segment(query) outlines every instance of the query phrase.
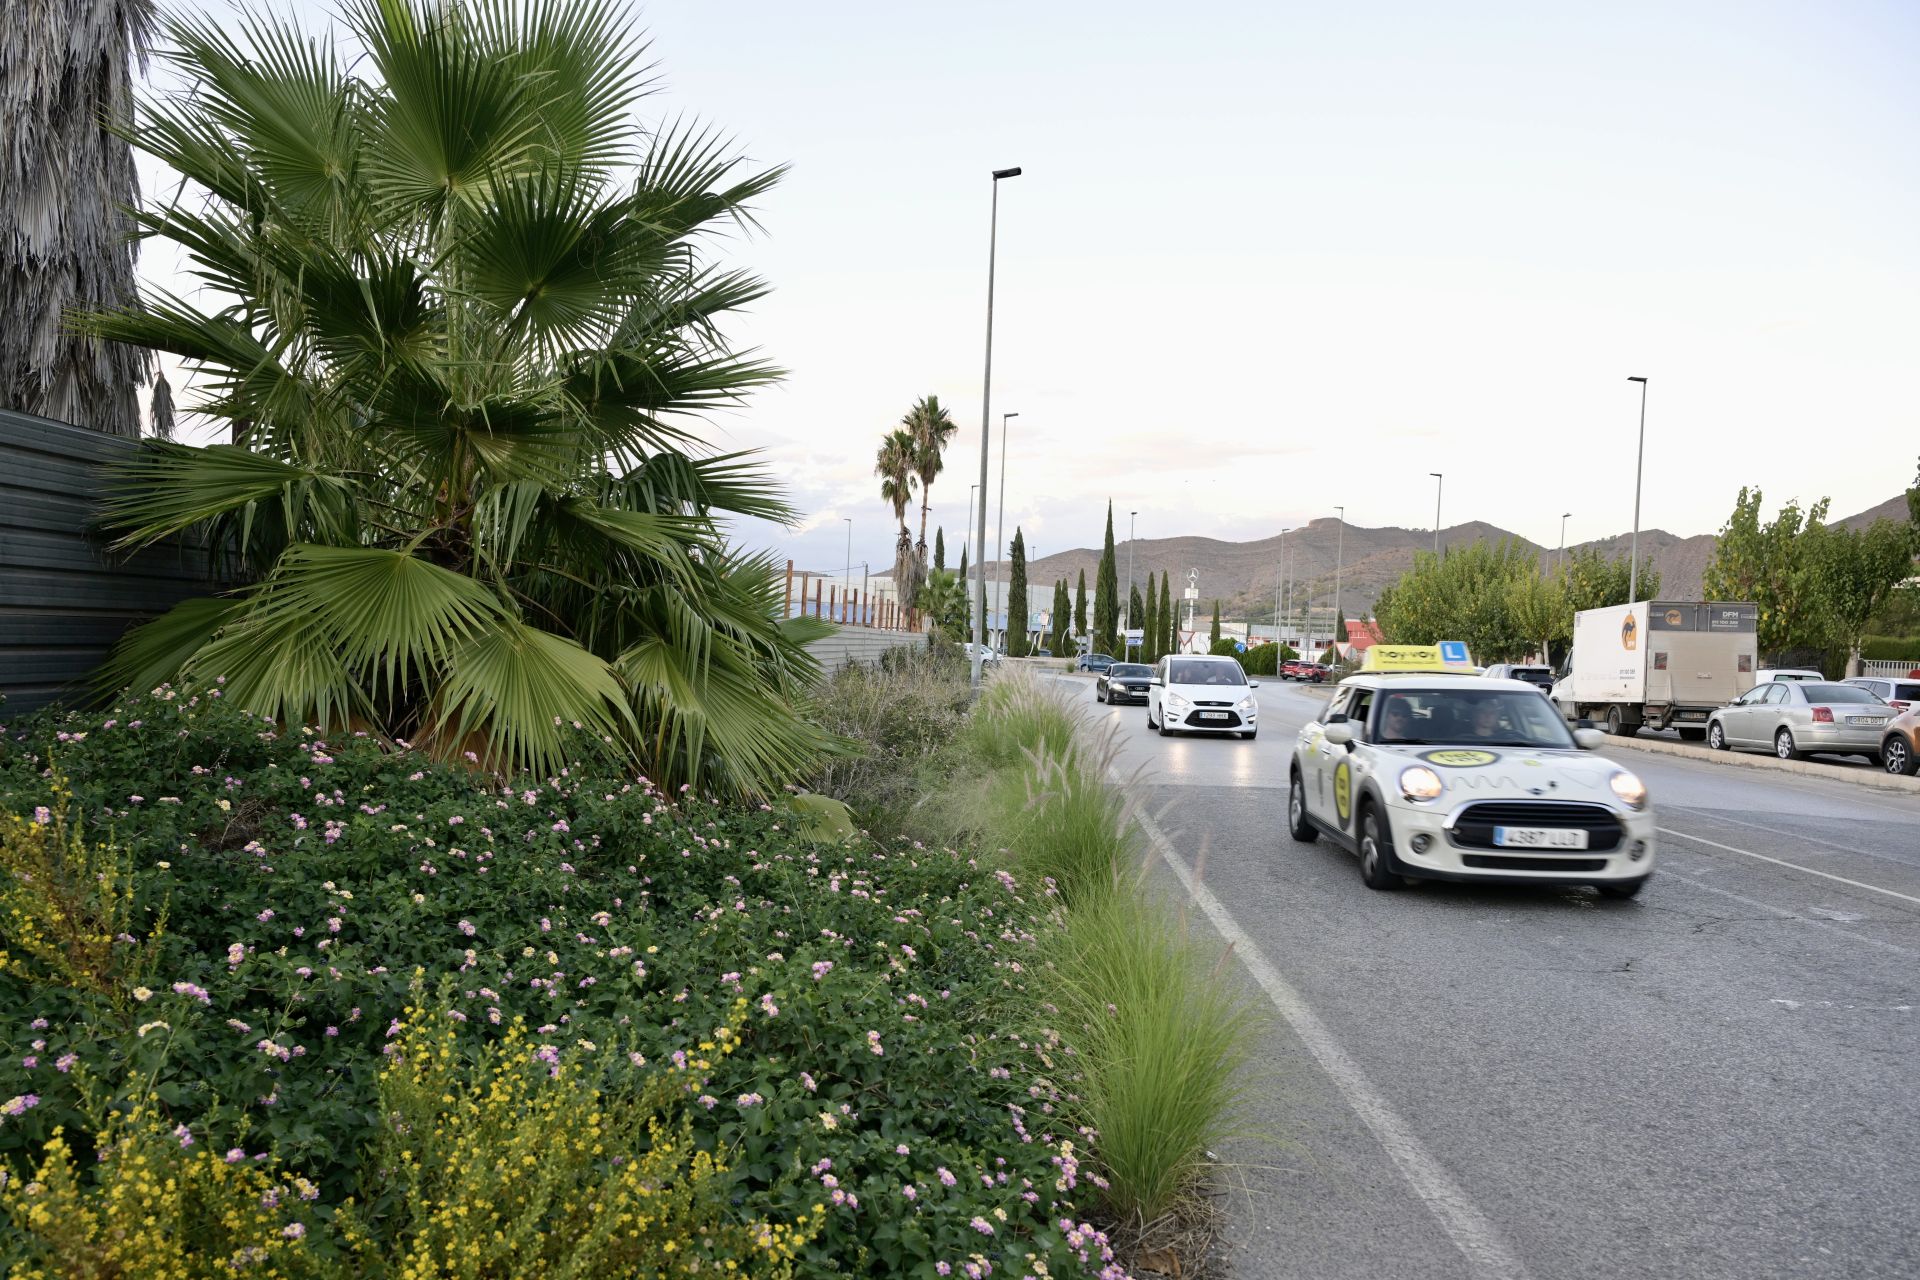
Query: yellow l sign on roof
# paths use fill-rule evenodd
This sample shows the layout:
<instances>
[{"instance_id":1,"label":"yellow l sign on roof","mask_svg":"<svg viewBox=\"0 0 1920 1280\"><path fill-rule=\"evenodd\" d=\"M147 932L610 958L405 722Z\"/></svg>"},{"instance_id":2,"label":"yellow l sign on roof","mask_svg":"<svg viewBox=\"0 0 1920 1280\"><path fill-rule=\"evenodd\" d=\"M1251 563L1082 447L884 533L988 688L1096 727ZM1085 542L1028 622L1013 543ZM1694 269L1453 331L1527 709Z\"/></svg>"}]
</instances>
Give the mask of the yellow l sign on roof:
<instances>
[{"instance_id":1,"label":"yellow l sign on roof","mask_svg":"<svg viewBox=\"0 0 1920 1280\"><path fill-rule=\"evenodd\" d=\"M1360 670L1366 672L1437 672L1470 673L1478 669L1472 664L1465 643L1456 641L1447 641L1432 645L1398 645L1374 644L1367 651Z\"/></svg>"}]
</instances>

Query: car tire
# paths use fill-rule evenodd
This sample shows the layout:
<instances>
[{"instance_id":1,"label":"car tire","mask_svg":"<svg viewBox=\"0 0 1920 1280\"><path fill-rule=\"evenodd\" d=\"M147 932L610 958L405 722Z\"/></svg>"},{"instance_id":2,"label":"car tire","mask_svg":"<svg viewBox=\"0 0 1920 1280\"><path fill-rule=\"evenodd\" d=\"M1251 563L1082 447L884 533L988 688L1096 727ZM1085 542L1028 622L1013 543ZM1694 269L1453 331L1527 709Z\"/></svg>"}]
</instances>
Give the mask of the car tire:
<instances>
[{"instance_id":1,"label":"car tire","mask_svg":"<svg viewBox=\"0 0 1920 1280\"><path fill-rule=\"evenodd\" d=\"M1789 761L1804 759L1804 755L1796 746L1790 728L1782 727L1777 732L1774 739L1774 752L1777 758Z\"/></svg>"},{"instance_id":2,"label":"car tire","mask_svg":"<svg viewBox=\"0 0 1920 1280\"><path fill-rule=\"evenodd\" d=\"M1716 721L1709 725L1707 732L1707 744L1709 749L1717 751L1729 751L1730 747L1725 735L1723 726L1720 722Z\"/></svg>"},{"instance_id":3,"label":"car tire","mask_svg":"<svg viewBox=\"0 0 1920 1280\"><path fill-rule=\"evenodd\" d=\"M1318 831L1308 818L1305 810L1303 781L1298 768L1290 770L1288 805L1288 832L1296 842L1310 844L1315 843L1319 837Z\"/></svg>"},{"instance_id":4,"label":"car tire","mask_svg":"<svg viewBox=\"0 0 1920 1280\"><path fill-rule=\"evenodd\" d=\"M1902 776L1913 776L1920 764L1911 745L1903 735L1893 734L1886 739L1879 755L1881 765L1887 773Z\"/></svg>"},{"instance_id":5,"label":"car tire","mask_svg":"<svg viewBox=\"0 0 1920 1280\"><path fill-rule=\"evenodd\" d=\"M1689 742L1701 742L1706 736L1707 731L1701 728L1687 727L1681 727L1676 730L1681 741Z\"/></svg>"},{"instance_id":6,"label":"car tire","mask_svg":"<svg viewBox=\"0 0 1920 1280\"><path fill-rule=\"evenodd\" d=\"M1603 897L1620 900L1631 899L1641 891L1649 878L1644 876L1634 880L1599 883L1594 886Z\"/></svg>"},{"instance_id":7,"label":"car tire","mask_svg":"<svg viewBox=\"0 0 1920 1280\"><path fill-rule=\"evenodd\" d=\"M1363 806L1360 821L1360 867L1363 883L1370 889L1378 891L1391 891L1402 887L1405 883L1404 878L1392 870L1394 863L1390 836L1379 818L1377 805L1369 803Z\"/></svg>"}]
</instances>

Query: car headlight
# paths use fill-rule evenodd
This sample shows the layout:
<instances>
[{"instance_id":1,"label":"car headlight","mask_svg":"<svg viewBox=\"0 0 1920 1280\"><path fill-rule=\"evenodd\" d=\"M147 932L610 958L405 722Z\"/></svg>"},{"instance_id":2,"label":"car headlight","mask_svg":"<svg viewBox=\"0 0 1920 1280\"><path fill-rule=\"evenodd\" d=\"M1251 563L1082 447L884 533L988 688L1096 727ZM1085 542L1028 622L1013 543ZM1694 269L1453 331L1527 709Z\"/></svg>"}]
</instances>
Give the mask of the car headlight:
<instances>
[{"instance_id":1,"label":"car headlight","mask_svg":"<svg viewBox=\"0 0 1920 1280\"><path fill-rule=\"evenodd\" d=\"M1250 694L1242 698L1238 705L1237 709L1241 711L1251 711L1256 709L1257 705L1256 699Z\"/></svg>"},{"instance_id":2,"label":"car headlight","mask_svg":"<svg viewBox=\"0 0 1920 1280\"><path fill-rule=\"evenodd\" d=\"M1416 765L1404 769L1399 776L1399 788L1406 799L1417 802L1429 802L1444 794L1444 784L1435 771L1425 766Z\"/></svg>"},{"instance_id":3,"label":"car headlight","mask_svg":"<svg viewBox=\"0 0 1920 1280\"><path fill-rule=\"evenodd\" d=\"M1188 700L1175 693L1170 692L1165 695L1164 700L1167 706L1177 710L1185 710L1189 705Z\"/></svg>"},{"instance_id":4,"label":"car headlight","mask_svg":"<svg viewBox=\"0 0 1920 1280\"><path fill-rule=\"evenodd\" d=\"M1629 808L1637 811L1645 807L1647 800L1647 793L1644 783L1635 775L1623 769L1612 774L1609 780L1611 789L1618 800Z\"/></svg>"}]
</instances>

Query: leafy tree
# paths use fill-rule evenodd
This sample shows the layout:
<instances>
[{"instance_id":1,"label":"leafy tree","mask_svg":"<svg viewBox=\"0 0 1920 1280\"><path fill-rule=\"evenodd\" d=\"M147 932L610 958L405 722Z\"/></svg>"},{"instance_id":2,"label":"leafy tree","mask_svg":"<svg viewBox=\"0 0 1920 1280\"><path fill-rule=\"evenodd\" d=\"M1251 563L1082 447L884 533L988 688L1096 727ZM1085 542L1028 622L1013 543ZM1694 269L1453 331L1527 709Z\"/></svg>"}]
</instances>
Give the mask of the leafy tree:
<instances>
[{"instance_id":1,"label":"leafy tree","mask_svg":"<svg viewBox=\"0 0 1920 1280\"><path fill-rule=\"evenodd\" d=\"M905 513L911 503L917 477L915 473L916 449L913 437L905 428L896 428L884 437L876 456L875 473L881 479L880 490L882 499L892 506L898 526L895 558L892 573L895 590L903 605L907 605L912 584L919 576L912 534L905 520Z\"/></svg>"},{"instance_id":2,"label":"leafy tree","mask_svg":"<svg viewBox=\"0 0 1920 1280\"><path fill-rule=\"evenodd\" d=\"M945 570L945 556L944 533L943 527L936 529L936 536L933 550L932 563L933 568Z\"/></svg>"},{"instance_id":3,"label":"leafy tree","mask_svg":"<svg viewBox=\"0 0 1920 1280\"><path fill-rule=\"evenodd\" d=\"M1118 651L1117 629L1119 606L1111 500L1108 508L1102 553L1097 572L1094 606L1094 648L1098 651L1112 654Z\"/></svg>"},{"instance_id":4,"label":"leafy tree","mask_svg":"<svg viewBox=\"0 0 1920 1280\"><path fill-rule=\"evenodd\" d=\"M922 601L922 611L929 621L930 638L935 634L956 643L967 639L966 594L962 581L956 574L936 567L930 573Z\"/></svg>"},{"instance_id":5,"label":"leafy tree","mask_svg":"<svg viewBox=\"0 0 1920 1280\"><path fill-rule=\"evenodd\" d=\"M1217 646L1221 639L1221 624L1220 603L1217 597L1213 602L1212 617L1210 633L1210 646Z\"/></svg>"},{"instance_id":6,"label":"leafy tree","mask_svg":"<svg viewBox=\"0 0 1920 1280\"><path fill-rule=\"evenodd\" d=\"M1761 519L1762 490L1742 488L1733 513L1723 526L1704 576L1705 593L1712 600L1754 602L1758 607L1757 642L1763 656L1826 646L1832 630L1822 613L1821 575L1815 563L1815 550L1829 505L1824 497L1803 513L1797 502L1789 501L1770 522Z\"/></svg>"},{"instance_id":7,"label":"leafy tree","mask_svg":"<svg viewBox=\"0 0 1920 1280\"><path fill-rule=\"evenodd\" d=\"M1628 603L1631 580L1631 559L1626 557L1607 558L1597 547L1588 546L1567 553L1558 573L1571 613ZM1653 599L1659 594L1660 574L1650 563L1643 562L1639 576L1640 596L1644 599Z\"/></svg>"},{"instance_id":8,"label":"leafy tree","mask_svg":"<svg viewBox=\"0 0 1920 1280\"><path fill-rule=\"evenodd\" d=\"M1818 527L1811 535L1810 566L1814 588L1827 624L1826 637L1844 664L1858 651L1871 620L1883 609L1900 583L1912 574L1916 543L1913 526L1882 518L1864 531L1835 526Z\"/></svg>"},{"instance_id":9,"label":"leafy tree","mask_svg":"<svg viewBox=\"0 0 1920 1280\"><path fill-rule=\"evenodd\" d=\"M1571 636L1573 612L1568 605L1565 589L1558 580L1546 578L1537 573L1520 573L1510 580L1507 588L1506 609L1513 631L1524 639L1532 650L1547 661L1555 644L1568 640Z\"/></svg>"},{"instance_id":10,"label":"leafy tree","mask_svg":"<svg viewBox=\"0 0 1920 1280\"><path fill-rule=\"evenodd\" d=\"M229 422L236 443L203 449L151 443L120 471L103 517L127 550L200 529L255 579L233 595L190 600L122 639L104 676L115 687L222 688L230 702L293 726L367 729L496 768L551 773L582 749L575 722L658 781L764 795L805 774L828 742L797 710L818 672L802 643L825 632L817 620L784 620L772 562L731 549L719 523L727 516L794 519L767 475L737 455L710 455L691 434L699 416L777 378L777 370L732 352L720 335L727 314L765 294L758 279L708 262L705 238L741 220L782 171L744 172L715 136L678 125L638 128L633 114L650 81L631 12L556 0L392 0L346 7L351 52L261 16L234 33L203 18L169 23L181 89L153 103L134 140L185 180L185 191L138 217L144 230L183 246L217 310L168 296L89 319L94 336L172 352L199 368L200 413Z\"/></svg>"},{"instance_id":11,"label":"leafy tree","mask_svg":"<svg viewBox=\"0 0 1920 1280\"><path fill-rule=\"evenodd\" d=\"M1028 655L1030 648L1028 632L1028 598L1025 545L1021 529L1017 526L1011 545L1010 571L1005 623L1005 648L1008 656L1023 657Z\"/></svg>"},{"instance_id":12,"label":"leafy tree","mask_svg":"<svg viewBox=\"0 0 1920 1280\"><path fill-rule=\"evenodd\" d=\"M1160 641L1162 630L1159 619L1158 600L1154 575L1150 571L1146 587L1141 618L1142 639L1139 660L1148 663L1157 662L1161 649Z\"/></svg>"},{"instance_id":13,"label":"leafy tree","mask_svg":"<svg viewBox=\"0 0 1920 1280\"><path fill-rule=\"evenodd\" d=\"M1171 603L1169 580L1169 574L1163 570L1160 593L1160 611L1165 629L1165 637L1162 655L1179 652L1179 619Z\"/></svg>"},{"instance_id":14,"label":"leafy tree","mask_svg":"<svg viewBox=\"0 0 1920 1280\"><path fill-rule=\"evenodd\" d=\"M1477 661L1487 663L1512 660L1526 653L1532 641L1512 615L1509 606L1511 586L1522 578L1539 578L1538 555L1518 542L1506 540L1494 545L1481 539L1467 546L1450 546L1443 557L1417 551L1414 566L1376 600L1374 613L1386 640L1397 644L1432 644L1444 640L1464 640Z\"/></svg>"},{"instance_id":15,"label":"leafy tree","mask_svg":"<svg viewBox=\"0 0 1920 1280\"><path fill-rule=\"evenodd\" d=\"M1085 636L1087 632L1087 586L1084 568L1079 570L1074 597L1073 612L1073 628L1076 636Z\"/></svg>"},{"instance_id":16,"label":"leafy tree","mask_svg":"<svg viewBox=\"0 0 1920 1280\"><path fill-rule=\"evenodd\" d=\"M0 406L127 437L141 434L135 389L146 380L151 356L136 346L112 342L68 323L70 313L137 306L132 207L138 203L138 179L125 132L134 122L134 63L144 64L154 27L154 0L7 0L0 40L0 169L7 177L6 195L0 202ZM159 411L170 399L157 382L156 427L167 425Z\"/></svg>"},{"instance_id":17,"label":"leafy tree","mask_svg":"<svg viewBox=\"0 0 1920 1280\"><path fill-rule=\"evenodd\" d=\"M1051 610L1051 629L1049 647L1056 656L1071 653L1069 638L1072 618L1070 597L1065 578L1056 580Z\"/></svg>"}]
</instances>

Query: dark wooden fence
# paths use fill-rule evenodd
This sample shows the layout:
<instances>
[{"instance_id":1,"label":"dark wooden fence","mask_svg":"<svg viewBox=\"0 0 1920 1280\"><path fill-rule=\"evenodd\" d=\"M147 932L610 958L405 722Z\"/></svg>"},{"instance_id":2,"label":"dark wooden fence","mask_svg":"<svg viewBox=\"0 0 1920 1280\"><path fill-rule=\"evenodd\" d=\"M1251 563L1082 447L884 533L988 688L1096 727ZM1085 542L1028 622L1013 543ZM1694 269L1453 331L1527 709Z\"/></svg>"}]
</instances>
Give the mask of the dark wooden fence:
<instances>
[{"instance_id":1,"label":"dark wooden fence","mask_svg":"<svg viewBox=\"0 0 1920 1280\"><path fill-rule=\"evenodd\" d=\"M91 528L107 465L139 446L133 442L46 419L0 410L0 694L6 698L0 718L83 694L86 679L130 623L158 614L184 598L215 590L207 552L188 547L158 547L131 558L111 555Z\"/></svg>"}]
</instances>

